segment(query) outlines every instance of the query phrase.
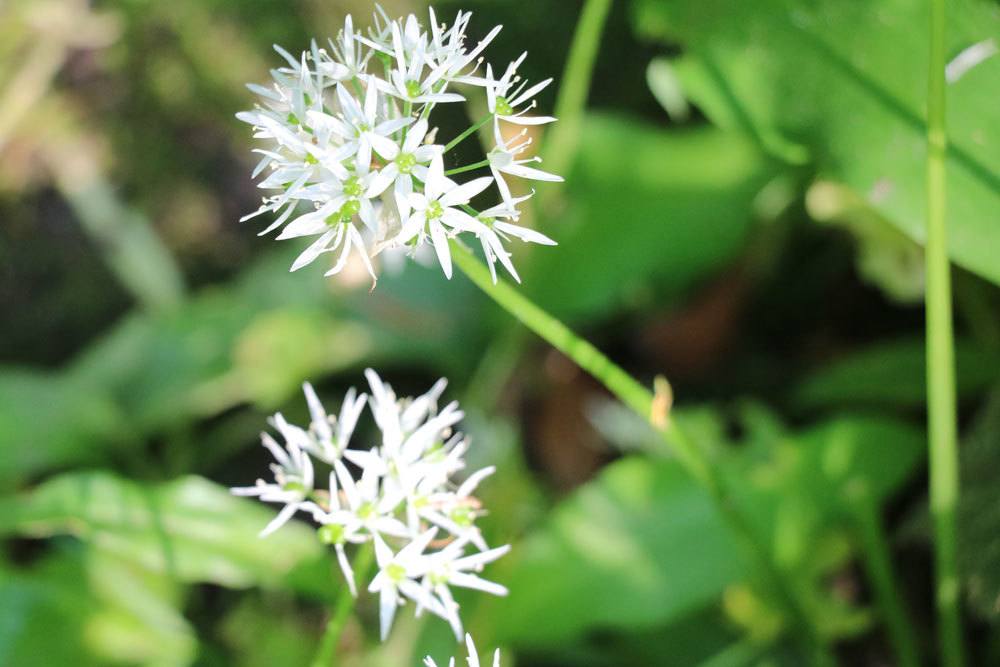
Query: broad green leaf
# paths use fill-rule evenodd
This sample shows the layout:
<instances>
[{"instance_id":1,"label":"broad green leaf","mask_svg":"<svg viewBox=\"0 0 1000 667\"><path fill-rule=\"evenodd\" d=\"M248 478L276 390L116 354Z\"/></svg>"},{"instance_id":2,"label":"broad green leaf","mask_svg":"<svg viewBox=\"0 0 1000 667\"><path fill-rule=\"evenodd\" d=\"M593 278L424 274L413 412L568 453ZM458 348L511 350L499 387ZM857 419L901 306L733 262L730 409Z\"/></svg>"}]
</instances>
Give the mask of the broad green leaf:
<instances>
[{"instance_id":1,"label":"broad green leaf","mask_svg":"<svg viewBox=\"0 0 1000 667\"><path fill-rule=\"evenodd\" d=\"M154 573L96 550L58 549L27 568L0 569L0 598L5 602L0 621L0 664L27 667L57 665L92 666L114 664L140 664L155 667L180 667L193 662L197 645L193 630L178 609L180 602L177 587L160 573Z\"/></svg>"},{"instance_id":2,"label":"broad green leaf","mask_svg":"<svg viewBox=\"0 0 1000 667\"><path fill-rule=\"evenodd\" d=\"M546 222L544 230L560 243L557 248L536 250L524 278L524 289L557 315L577 319L595 318L646 289L654 288L672 299L704 275L717 269L739 249L751 224L752 201L759 191L776 173L775 168L751 142L735 134L707 128L680 133L668 132L628 117L594 115L587 117L577 157L565 187L566 215Z\"/></svg>"},{"instance_id":3,"label":"broad green leaf","mask_svg":"<svg viewBox=\"0 0 1000 667\"><path fill-rule=\"evenodd\" d=\"M46 482L24 496L4 501L0 508L0 533L42 537L69 534L152 571L163 572L180 581L213 583L233 587L276 584L298 564L323 553L313 531L298 523L292 522L264 540L257 536L275 512L253 500L231 496L228 490L193 475L155 486L129 481L104 472L69 473Z\"/></svg>"},{"instance_id":4,"label":"broad green leaf","mask_svg":"<svg viewBox=\"0 0 1000 667\"><path fill-rule=\"evenodd\" d=\"M0 372L0 479L0 485L15 479L21 473L41 470L49 466L94 461L100 449L95 443L103 442L105 448L122 440L125 436L120 410L110 394L78 382L66 375L7 369Z\"/></svg>"},{"instance_id":5,"label":"broad green leaf","mask_svg":"<svg viewBox=\"0 0 1000 667\"><path fill-rule=\"evenodd\" d=\"M92 599L97 603L86 621L86 640L91 651L108 661L119 663L148 665L152 667L179 667L193 663L198 644L193 630L178 608L183 604L180 587L163 572L151 571L133 562L97 549L90 549L87 558L88 578Z\"/></svg>"},{"instance_id":6,"label":"broad green leaf","mask_svg":"<svg viewBox=\"0 0 1000 667\"><path fill-rule=\"evenodd\" d=\"M170 312L130 314L62 371L44 374L13 369L0 369L0 441L7 446L0 448L0 482L18 479L50 468L89 462L116 446L137 446L145 436L250 402L269 410L296 393L303 380L317 381L327 374L369 362L400 361L435 364L440 369L470 366L478 348L466 343L485 327L469 285L445 280L440 272L409 265L401 275L387 274L373 296L366 281L359 291L338 287L321 276L290 275L287 268L294 254L285 250L266 256L228 288L206 288Z\"/></svg>"},{"instance_id":7,"label":"broad green leaf","mask_svg":"<svg viewBox=\"0 0 1000 667\"><path fill-rule=\"evenodd\" d=\"M747 570L735 540L703 491L671 460L627 457L607 467L599 476L559 505L546 523L514 551L509 599L497 605L501 637L518 645L549 646L574 641L586 632L602 628L634 630L671 622L714 603L726 588L747 578ZM834 637L854 633L867 625L867 617L833 602L816 586L832 568L841 566L847 554L847 542L830 533L845 522L839 498L845 486L862 480L880 502L906 480L922 458L923 432L897 421L847 416L794 435L768 424L745 448L718 442L718 464L725 468L739 508L750 518L789 577L802 587L819 624Z\"/></svg>"},{"instance_id":8,"label":"broad green leaf","mask_svg":"<svg viewBox=\"0 0 1000 667\"><path fill-rule=\"evenodd\" d=\"M924 188L927 15L927 0L875 0L871 2L844 2L840 0L765 0L749 3L738 0L635 0L635 25L646 35L682 44L688 55L677 71L689 96L721 127L739 128L751 134L765 150L793 162L811 160L822 177L849 185L888 220L917 242L925 240ZM1000 60L992 57L948 85L948 213L951 256L957 264L999 283L1000 271L995 249L1000 246L1000 226L995 218L1000 207L1000 109L995 100L1000 84ZM1000 36L1000 7L984 0L959 0L951 5L947 48L951 57L978 42Z\"/></svg>"},{"instance_id":9,"label":"broad green leaf","mask_svg":"<svg viewBox=\"0 0 1000 667\"><path fill-rule=\"evenodd\" d=\"M795 405L808 409L853 405L862 406L918 407L926 402L926 353L922 339L905 339L880 344L855 352L818 370L810 376L793 392L792 399ZM958 340L955 350L959 396L966 397L977 394L1000 379L1000 353L980 347L968 340Z\"/></svg>"},{"instance_id":10,"label":"broad green leaf","mask_svg":"<svg viewBox=\"0 0 1000 667\"><path fill-rule=\"evenodd\" d=\"M712 602L726 585L738 579L744 572L737 547L704 494L674 463L628 457L613 464L557 508L545 526L516 549L510 557L517 560L509 588L513 591L497 616L500 636L522 644L563 643L591 627L647 627L689 614Z\"/></svg>"},{"instance_id":11,"label":"broad green leaf","mask_svg":"<svg viewBox=\"0 0 1000 667\"><path fill-rule=\"evenodd\" d=\"M0 664L24 667L47 667L51 665L76 665L80 667L96 667L99 663L86 648L84 642L84 626L90 602L84 566L80 558L54 556L41 559L31 571L21 571L0 567L0 598L3 602L3 611L0 615ZM58 641L53 641L53 628L58 628Z\"/></svg>"}]
</instances>

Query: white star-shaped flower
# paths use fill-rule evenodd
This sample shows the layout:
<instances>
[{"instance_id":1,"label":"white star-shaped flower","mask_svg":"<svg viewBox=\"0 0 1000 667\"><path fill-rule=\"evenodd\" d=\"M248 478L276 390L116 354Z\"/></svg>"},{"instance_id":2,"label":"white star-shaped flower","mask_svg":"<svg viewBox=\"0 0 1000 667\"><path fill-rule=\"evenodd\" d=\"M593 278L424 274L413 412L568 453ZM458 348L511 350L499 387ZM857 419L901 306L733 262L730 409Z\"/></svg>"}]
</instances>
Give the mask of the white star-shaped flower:
<instances>
[{"instance_id":1,"label":"white star-shaped flower","mask_svg":"<svg viewBox=\"0 0 1000 667\"><path fill-rule=\"evenodd\" d=\"M276 413L272 420L272 424L281 434L285 441L285 447L280 446L268 433L261 433L262 445L271 452L276 462L270 465L275 482L268 483L259 478L254 486L233 488L232 494L243 496L255 496L266 502L281 503L285 505L279 513L260 533L261 538L271 534L289 520L300 509L310 509L312 504L309 498L314 488L314 469L311 460L304 450L309 447L309 436L305 431L286 422L281 413Z\"/></svg>"},{"instance_id":2,"label":"white star-shaped flower","mask_svg":"<svg viewBox=\"0 0 1000 667\"><path fill-rule=\"evenodd\" d=\"M397 608L403 603L402 596L409 598L418 604L421 609L426 608L439 615L443 615L444 611L430 593L416 581L426 573L427 563L427 556L423 553L436 534L437 529L431 529L421 534L395 554L377 534L374 537L376 559L379 571L368 588L369 592L380 594L380 623L381 639L385 640L392 625Z\"/></svg>"},{"instance_id":3,"label":"white star-shaped flower","mask_svg":"<svg viewBox=\"0 0 1000 667\"><path fill-rule=\"evenodd\" d=\"M493 78L492 68L487 64L486 78L491 82L486 87L488 109L498 119L521 125L538 125L553 122L557 119L549 116L526 116L537 104L532 98L544 89L553 81L549 78L527 88L527 82L517 77L517 69L526 57L528 52L524 52L518 59L510 63L503 75L497 80ZM524 109L518 109L532 100Z\"/></svg>"},{"instance_id":4,"label":"white star-shaped flower","mask_svg":"<svg viewBox=\"0 0 1000 667\"><path fill-rule=\"evenodd\" d=\"M311 417L309 432L313 437L307 450L312 455L329 464L340 458L347 447L367 399L367 395L363 393L359 396L353 387L346 392L338 418L328 415L310 383L306 382L303 387Z\"/></svg>"},{"instance_id":5,"label":"white star-shaped flower","mask_svg":"<svg viewBox=\"0 0 1000 667\"><path fill-rule=\"evenodd\" d=\"M454 232L474 230L478 223L473 217L459 208L488 187L493 181L493 177L482 177L460 185L444 176L443 161L439 154L432 159L427 175L424 193L413 193L410 200L413 211L403 226L398 241L405 244L416 238L418 243L424 243L425 237L429 234L440 264L446 276L451 279L452 267L446 226Z\"/></svg>"},{"instance_id":6,"label":"white star-shaped flower","mask_svg":"<svg viewBox=\"0 0 1000 667\"><path fill-rule=\"evenodd\" d=\"M428 145L423 143L428 130L428 122L423 117L408 129L401 147L392 141L380 143L376 150L388 163L374 175L366 193L366 197L378 197L392 184L393 195L401 220L409 217L410 209L409 197L414 191L414 177L421 181L426 179L427 165L435 155L441 154L443 147L439 145Z\"/></svg>"}]
</instances>

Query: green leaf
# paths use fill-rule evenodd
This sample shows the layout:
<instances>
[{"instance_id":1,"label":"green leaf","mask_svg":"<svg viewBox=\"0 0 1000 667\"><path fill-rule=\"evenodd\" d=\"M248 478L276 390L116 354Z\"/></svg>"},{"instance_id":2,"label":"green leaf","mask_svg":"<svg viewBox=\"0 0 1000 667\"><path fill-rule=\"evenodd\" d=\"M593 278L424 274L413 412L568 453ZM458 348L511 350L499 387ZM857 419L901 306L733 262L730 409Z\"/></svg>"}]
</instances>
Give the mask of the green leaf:
<instances>
[{"instance_id":1,"label":"green leaf","mask_svg":"<svg viewBox=\"0 0 1000 667\"><path fill-rule=\"evenodd\" d=\"M523 286L540 304L558 316L579 320L604 315L608 309L653 287L672 299L732 257L739 250L751 223L752 199L776 172L775 167L750 142L736 135L708 128L681 133L671 133L626 117L591 115L586 120L577 158L566 184L566 214L544 227L560 244L554 251L535 252Z\"/></svg>"},{"instance_id":2,"label":"green leaf","mask_svg":"<svg viewBox=\"0 0 1000 667\"><path fill-rule=\"evenodd\" d=\"M179 667L192 663L197 649L197 642L192 629L179 611L180 598L177 587L160 573L154 573L97 550L60 549L43 557L29 569L0 570L0 599L4 599L4 612L0 619L0 664L27 667L50 665L94 666L112 664L139 664L160 667Z\"/></svg>"},{"instance_id":3,"label":"green leaf","mask_svg":"<svg viewBox=\"0 0 1000 667\"><path fill-rule=\"evenodd\" d=\"M290 275L287 269L294 253L279 250L260 260L227 289L207 288L167 313L132 313L87 349L62 372L44 373L0 368L0 433L11 446L0 448L0 484L56 467L91 462L114 446L137 447L144 437L249 402L270 409L297 392L302 380L319 381L323 375L358 365L364 357L373 362L400 361L467 368L478 347L466 343L485 326L469 285L447 281L436 271L408 265L402 275L386 275L375 295L369 295L367 281L357 295L348 290L336 296L321 276Z\"/></svg>"},{"instance_id":4,"label":"green leaf","mask_svg":"<svg viewBox=\"0 0 1000 667\"><path fill-rule=\"evenodd\" d=\"M162 572L150 571L137 564L98 549L90 549L87 564L90 593L96 605L90 612L86 625L86 638L93 651L107 661L163 667L179 667L192 663L197 651L197 640L193 630L179 610L182 600L179 587Z\"/></svg>"},{"instance_id":5,"label":"green leaf","mask_svg":"<svg viewBox=\"0 0 1000 667\"><path fill-rule=\"evenodd\" d=\"M818 370L807 378L793 391L792 400L800 408L811 409L853 405L870 407L874 405L905 408L922 406L926 400L926 354L922 339L903 339L875 345L853 353ZM1000 353L978 346L970 340L959 340L956 344L957 379L959 395L965 398L977 394L1000 379Z\"/></svg>"},{"instance_id":6,"label":"green leaf","mask_svg":"<svg viewBox=\"0 0 1000 667\"><path fill-rule=\"evenodd\" d=\"M13 480L19 473L42 470L49 466L94 461L100 450L96 443L103 442L105 447L124 438L121 413L110 394L86 386L65 375L6 369L0 373L0 431L4 444L0 449L0 485Z\"/></svg>"},{"instance_id":7,"label":"green leaf","mask_svg":"<svg viewBox=\"0 0 1000 667\"><path fill-rule=\"evenodd\" d=\"M513 591L497 616L500 637L523 644L566 643L589 627L646 627L694 612L714 600L727 584L739 578L744 571L735 545L704 494L675 463L628 457L613 464L556 509L547 525L518 547L511 556L518 559L509 588Z\"/></svg>"},{"instance_id":8,"label":"green leaf","mask_svg":"<svg viewBox=\"0 0 1000 667\"><path fill-rule=\"evenodd\" d=\"M46 667L50 665L75 665L81 667L97 667L98 663L85 647L83 639L84 627L89 601L89 592L86 582L86 573L81 559L57 556L44 558L30 571L20 571L0 567L0 598L3 602L3 612L0 616L0 664L27 667ZM58 628L58 641L53 641L53 628Z\"/></svg>"},{"instance_id":9,"label":"green leaf","mask_svg":"<svg viewBox=\"0 0 1000 667\"><path fill-rule=\"evenodd\" d=\"M686 63L676 69L689 96L721 127L738 127L754 137L764 149L793 163L811 159L822 177L848 185L909 237L922 243L925 235L924 188L926 69L926 3L903 0L846 3L839 0L765 0L749 3L738 0L635 0L635 25L645 35L680 43L687 50ZM957 264L1000 284L1000 266L993 250L1000 246L1000 226L995 223L1000 206L1000 109L994 97L1000 85L1000 62L995 57L976 66L948 86L948 212L951 256ZM1000 35L1000 14L995 4L978 0L959 0L949 12L948 49L952 56L977 42Z\"/></svg>"},{"instance_id":10,"label":"green leaf","mask_svg":"<svg viewBox=\"0 0 1000 667\"><path fill-rule=\"evenodd\" d=\"M201 478L190 476L155 486L133 482L103 472L66 474L46 482L27 494L0 504L0 533L15 533L38 538L68 533L122 558L183 582L209 582L231 587L277 585L299 562L318 557L323 551L312 530L294 521L266 539L256 537L275 512L253 500L232 496L227 490Z\"/></svg>"},{"instance_id":11,"label":"green leaf","mask_svg":"<svg viewBox=\"0 0 1000 667\"><path fill-rule=\"evenodd\" d=\"M574 641L590 629L613 628L633 631L671 622L714 603L727 587L748 577L736 542L701 488L691 481L674 461L628 457L606 467L599 476L561 503L552 513L549 520L514 551L509 598L498 605L499 633L506 640L520 645L549 646ZM791 581L804 588L816 621L835 637L853 633L866 626L866 618L838 604L818 588L828 572L844 563L847 542L829 533L849 521L840 499L845 486L863 481L878 501L885 500L913 471L923 457L922 430L891 420L851 416L831 421L797 434L789 434L754 412L749 423L763 430L749 435L746 447L717 442L718 464L724 466L739 507L753 523Z\"/></svg>"}]
</instances>

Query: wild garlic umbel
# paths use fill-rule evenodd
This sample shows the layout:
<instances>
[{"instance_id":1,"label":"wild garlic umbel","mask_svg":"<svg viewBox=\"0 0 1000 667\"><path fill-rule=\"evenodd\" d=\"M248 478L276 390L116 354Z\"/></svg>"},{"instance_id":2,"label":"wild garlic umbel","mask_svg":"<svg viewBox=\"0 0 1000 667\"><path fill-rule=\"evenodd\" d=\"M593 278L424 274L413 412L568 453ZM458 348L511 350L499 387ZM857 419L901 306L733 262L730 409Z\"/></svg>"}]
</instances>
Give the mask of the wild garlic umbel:
<instances>
[{"instance_id":1,"label":"wild garlic umbel","mask_svg":"<svg viewBox=\"0 0 1000 667\"><path fill-rule=\"evenodd\" d=\"M274 457L272 481L258 480L254 486L232 489L234 494L259 497L263 501L284 505L274 520L261 532L265 537L301 511L318 523L318 538L333 546L351 594L357 596L355 576L346 552L347 546L373 543L378 573L366 584L369 592L380 594L381 637L386 638L398 607L409 600L415 603L417 615L426 610L447 620L460 641L463 628L451 587L469 588L506 596L506 588L477 576L485 565L506 554L510 546L489 548L474 521L485 511L473 495L479 483L495 471L492 466L476 471L458 485L451 478L464 469L468 440L452 429L464 416L456 401L438 409L438 403L447 383L442 379L422 396L398 399L390 386L370 369L366 371L371 395L348 390L338 416L328 415L310 384L303 385L311 417L308 429L290 423L278 412L270 421L283 440L282 444L264 432L261 441ZM349 448L350 440L367 404L381 438L377 444L367 449ZM324 477L316 475L319 467L324 468Z\"/></svg>"},{"instance_id":2,"label":"wild garlic umbel","mask_svg":"<svg viewBox=\"0 0 1000 667\"><path fill-rule=\"evenodd\" d=\"M337 256L327 276L341 272L351 256L358 256L375 282L378 274L372 259L388 248L406 248L411 255L430 244L447 278L453 271L448 240L463 235L479 239L495 282L497 261L519 281L505 243L513 239L549 245L555 241L519 223L520 205L534 193L514 194L506 177L560 182L561 178L532 166L541 159L527 154L532 141L523 126L546 124L557 119L535 114L535 96L551 83L551 78L531 85L517 74L526 54L494 73L491 63L483 66L485 50L502 29L498 25L472 47L465 37L472 13L459 11L451 25L440 22L431 8L426 28L414 14L392 21L379 6L372 28L363 35L348 16L343 29L324 49L315 42L297 58L275 45L286 64L272 71L271 86L249 85L261 100L255 109L236 116L254 127L254 136L264 145L256 150L262 157L254 171L261 188L276 191L243 220L267 213L278 216L261 234L281 228L278 238L317 237L292 264L293 272L329 252ZM480 95L488 112L468 129L447 141L440 137L433 112L442 105L467 101L467 95ZM453 147L491 123L493 144L483 160L470 164L449 164ZM475 210L469 202L481 196L487 206ZM460 182L451 177L481 172Z\"/></svg>"}]
</instances>

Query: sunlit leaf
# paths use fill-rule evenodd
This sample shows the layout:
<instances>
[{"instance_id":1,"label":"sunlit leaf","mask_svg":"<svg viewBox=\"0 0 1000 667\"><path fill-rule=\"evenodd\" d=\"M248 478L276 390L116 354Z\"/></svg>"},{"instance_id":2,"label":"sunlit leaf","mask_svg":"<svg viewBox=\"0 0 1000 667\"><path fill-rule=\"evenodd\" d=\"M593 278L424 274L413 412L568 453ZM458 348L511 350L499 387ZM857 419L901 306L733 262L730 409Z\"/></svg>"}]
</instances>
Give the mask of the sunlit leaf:
<instances>
[{"instance_id":1,"label":"sunlit leaf","mask_svg":"<svg viewBox=\"0 0 1000 667\"><path fill-rule=\"evenodd\" d=\"M275 512L252 500L232 496L227 490L199 477L186 477L159 485L140 484L102 472L69 474L49 480L24 496L3 502L0 531L36 537L70 534L120 557L184 582L208 582L234 587L277 584L297 563L317 557L323 551L312 530L293 521L265 540L257 536Z\"/></svg>"},{"instance_id":2,"label":"sunlit leaf","mask_svg":"<svg viewBox=\"0 0 1000 667\"><path fill-rule=\"evenodd\" d=\"M925 238L924 162L926 141L925 115L927 55L926 3L900 0L854 3L837 0L766 0L749 3L736 0L635 0L635 26L645 34L683 45L688 63L677 70L689 96L721 127L739 128L755 138L766 151L792 162L812 161L822 177L849 185L886 218L918 243ZM948 213L951 256L957 263L995 282L1000 282L1000 268L994 249L1000 245L996 213L1000 208L1000 109L994 97L1000 83L1000 60L991 57L948 85ZM960 0L949 11L948 52L951 56L976 43L1000 35L1000 12L994 2Z\"/></svg>"}]
</instances>

